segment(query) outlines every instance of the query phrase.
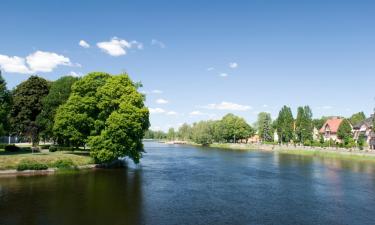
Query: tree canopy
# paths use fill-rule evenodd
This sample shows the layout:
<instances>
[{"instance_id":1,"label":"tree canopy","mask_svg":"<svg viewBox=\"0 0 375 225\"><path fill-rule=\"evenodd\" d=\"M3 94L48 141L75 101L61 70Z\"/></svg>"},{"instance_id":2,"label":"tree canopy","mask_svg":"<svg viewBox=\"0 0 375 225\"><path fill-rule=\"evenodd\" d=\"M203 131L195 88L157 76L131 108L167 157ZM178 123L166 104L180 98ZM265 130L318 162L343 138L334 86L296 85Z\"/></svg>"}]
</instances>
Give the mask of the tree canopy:
<instances>
[{"instance_id":1,"label":"tree canopy","mask_svg":"<svg viewBox=\"0 0 375 225\"><path fill-rule=\"evenodd\" d=\"M7 90L6 83L2 76L1 71L0 72L0 136L3 135L4 135L9 132L9 127L8 116L11 106L11 96L9 91Z\"/></svg>"},{"instance_id":2,"label":"tree canopy","mask_svg":"<svg viewBox=\"0 0 375 225\"><path fill-rule=\"evenodd\" d=\"M16 87L12 94L13 103L12 108L10 114L10 121L12 128L13 132L19 136L26 136L30 138L33 144L33 145L38 144L39 140L39 136L40 128L36 122L37 117L42 110L42 99L48 94L49 90L49 83L44 79L40 77L36 76L31 76L29 79L23 82Z\"/></svg>"},{"instance_id":3,"label":"tree canopy","mask_svg":"<svg viewBox=\"0 0 375 225\"><path fill-rule=\"evenodd\" d=\"M284 106L280 111L277 120L276 124L277 128L277 133L279 137L279 142L284 143L288 143L293 140L294 132L294 121L292 112L290 108L286 106Z\"/></svg>"},{"instance_id":4,"label":"tree canopy","mask_svg":"<svg viewBox=\"0 0 375 225\"><path fill-rule=\"evenodd\" d=\"M365 116L364 112L360 112L353 114L349 119L350 123L353 125L355 125L365 120L366 118L366 114Z\"/></svg>"},{"instance_id":5,"label":"tree canopy","mask_svg":"<svg viewBox=\"0 0 375 225\"><path fill-rule=\"evenodd\" d=\"M261 140L264 141L268 142L273 141L273 135L272 120L271 115L270 113L262 112L258 114L258 118L256 123L258 132L258 134Z\"/></svg>"},{"instance_id":6,"label":"tree canopy","mask_svg":"<svg viewBox=\"0 0 375 225\"><path fill-rule=\"evenodd\" d=\"M352 136L352 127L350 123L347 119L344 119L340 125L338 129L337 135L338 137L339 138L344 141L345 145L349 143L350 139Z\"/></svg>"},{"instance_id":7,"label":"tree canopy","mask_svg":"<svg viewBox=\"0 0 375 225\"><path fill-rule=\"evenodd\" d=\"M42 103L43 107L41 112L37 118L37 123L41 130L41 134L40 134L43 138L48 139L53 136L53 127L55 114L58 107L66 102L70 95L72 85L79 79L71 76L66 76L60 78L52 83L48 94L44 99L43 97Z\"/></svg>"},{"instance_id":8,"label":"tree canopy","mask_svg":"<svg viewBox=\"0 0 375 225\"><path fill-rule=\"evenodd\" d=\"M306 141L312 141L313 139L313 127L314 129L312 117L312 112L309 106L305 106L303 107L299 107L297 111L297 116L295 124L295 129L297 140L299 143L303 143Z\"/></svg>"}]
</instances>

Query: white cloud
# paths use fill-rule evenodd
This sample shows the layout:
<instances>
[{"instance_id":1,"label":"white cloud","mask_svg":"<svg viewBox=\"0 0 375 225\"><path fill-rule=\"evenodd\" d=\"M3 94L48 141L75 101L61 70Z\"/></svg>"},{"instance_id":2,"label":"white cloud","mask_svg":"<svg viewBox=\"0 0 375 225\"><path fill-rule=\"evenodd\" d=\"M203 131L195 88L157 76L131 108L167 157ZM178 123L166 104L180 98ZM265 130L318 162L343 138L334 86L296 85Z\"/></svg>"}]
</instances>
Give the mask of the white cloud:
<instances>
[{"instance_id":1,"label":"white cloud","mask_svg":"<svg viewBox=\"0 0 375 225\"><path fill-rule=\"evenodd\" d=\"M252 109L252 107L247 105L242 105L230 102L227 102L223 101L223 102L216 104L210 104L206 106L203 106L203 108L216 110L220 110L237 111L247 111Z\"/></svg>"},{"instance_id":2,"label":"white cloud","mask_svg":"<svg viewBox=\"0 0 375 225\"><path fill-rule=\"evenodd\" d=\"M152 90L152 93L155 94L161 94L164 92L160 90L155 89L157 90Z\"/></svg>"},{"instance_id":3,"label":"white cloud","mask_svg":"<svg viewBox=\"0 0 375 225\"><path fill-rule=\"evenodd\" d=\"M165 110L161 108L149 108L149 112L152 114L158 114L165 113Z\"/></svg>"},{"instance_id":4,"label":"white cloud","mask_svg":"<svg viewBox=\"0 0 375 225\"><path fill-rule=\"evenodd\" d=\"M161 48L165 48L166 46L164 43L158 40L154 39L152 39L151 44L151 45L155 45Z\"/></svg>"},{"instance_id":5,"label":"white cloud","mask_svg":"<svg viewBox=\"0 0 375 225\"><path fill-rule=\"evenodd\" d=\"M6 72L12 73L16 73L27 74L32 73L26 65L25 63L25 59L20 57L14 56L13 57L4 55L0 55L0 68L4 70Z\"/></svg>"},{"instance_id":6,"label":"white cloud","mask_svg":"<svg viewBox=\"0 0 375 225\"><path fill-rule=\"evenodd\" d=\"M269 106L267 104L263 104L262 107L267 108Z\"/></svg>"},{"instance_id":7,"label":"white cloud","mask_svg":"<svg viewBox=\"0 0 375 225\"><path fill-rule=\"evenodd\" d=\"M55 53L51 52L36 51L36 52L26 57L26 61L30 68L32 72L33 71L38 72L36 71L43 72L50 72L55 68L60 65L71 66L72 64L70 61L70 59L62 55L59 55Z\"/></svg>"},{"instance_id":8,"label":"white cloud","mask_svg":"<svg viewBox=\"0 0 375 225\"><path fill-rule=\"evenodd\" d=\"M165 114L169 115L174 116L178 114L177 112L173 111L169 111Z\"/></svg>"},{"instance_id":9,"label":"white cloud","mask_svg":"<svg viewBox=\"0 0 375 225\"><path fill-rule=\"evenodd\" d=\"M229 75L226 73L221 73L220 76L223 77L227 77Z\"/></svg>"},{"instance_id":10,"label":"white cloud","mask_svg":"<svg viewBox=\"0 0 375 225\"><path fill-rule=\"evenodd\" d=\"M202 111L193 111L188 114L192 116L198 116L205 115L207 114L200 112Z\"/></svg>"},{"instance_id":11,"label":"white cloud","mask_svg":"<svg viewBox=\"0 0 375 225\"><path fill-rule=\"evenodd\" d=\"M80 77L84 74L81 73L79 73L72 71L71 71L68 75L75 77Z\"/></svg>"},{"instance_id":12,"label":"white cloud","mask_svg":"<svg viewBox=\"0 0 375 225\"><path fill-rule=\"evenodd\" d=\"M232 63L229 63L229 67L233 69L237 68L238 67L238 63L234 62L230 62Z\"/></svg>"},{"instance_id":13,"label":"white cloud","mask_svg":"<svg viewBox=\"0 0 375 225\"><path fill-rule=\"evenodd\" d=\"M90 45L84 40L80 40L79 43L80 46L84 48L90 48Z\"/></svg>"},{"instance_id":14,"label":"white cloud","mask_svg":"<svg viewBox=\"0 0 375 225\"><path fill-rule=\"evenodd\" d=\"M7 72L16 73L29 74L37 72L49 72L53 71L56 67L61 65L66 66L75 66L71 62L69 58L59 54L51 52L36 51L25 58L20 57L16 56L11 57L4 55L0 55L0 66L3 70ZM80 66L78 63L76 66Z\"/></svg>"},{"instance_id":15,"label":"white cloud","mask_svg":"<svg viewBox=\"0 0 375 225\"><path fill-rule=\"evenodd\" d=\"M207 68L207 71L213 71L214 69L214 67L211 67Z\"/></svg>"},{"instance_id":16,"label":"white cloud","mask_svg":"<svg viewBox=\"0 0 375 225\"><path fill-rule=\"evenodd\" d=\"M169 101L161 98L160 98L156 100L156 103L159 104L167 104L168 102Z\"/></svg>"},{"instance_id":17,"label":"white cloud","mask_svg":"<svg viewBox=\"0 0 375 225\"><path fill-rule=\"evenodd\" d=\"M318 109L323 110L329 110L333 109L333 107L328 105L324 106L319 106Z\"/></svg>"},{"instance_id":18,"label":"white cloud","mask_svg":"<svg viewBox=\"0 0 375 225\"><path fill-rule=\"evenodd\" d=\"M127 54L127 50L132 48L143 49L143 44L139 42L135 41L133 41L129 42L123 39L120 39L116 37L113 37L110 41L106 42L98 42L96 46L106 53L112 56L118 56L125 55Z\"/></svg>"}]
</instances>

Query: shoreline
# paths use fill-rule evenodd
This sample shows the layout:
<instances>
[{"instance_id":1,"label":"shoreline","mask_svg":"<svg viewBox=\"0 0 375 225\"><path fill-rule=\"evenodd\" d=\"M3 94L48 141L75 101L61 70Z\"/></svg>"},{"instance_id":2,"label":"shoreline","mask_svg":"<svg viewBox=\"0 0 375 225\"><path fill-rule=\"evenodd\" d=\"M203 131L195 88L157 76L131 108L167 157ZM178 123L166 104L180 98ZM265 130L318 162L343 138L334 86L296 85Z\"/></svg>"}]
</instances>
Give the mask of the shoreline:
<instances>
[{"instance_id":1,"label":"shoreline","mask_svg":"<svg viewBox=\"0 0 375 225\"><path fill-rule=\"evenodd\" d=\"M206 147L210 148L215 148L232 150L253 151L274 152L274 153L295 155L310 156L321 157L338 158L342 159L359 160L373 162L375 163L375 150L358 150L338 148L330 148L308 147L304 146L284 145L250 144L235 144L227 143L225 144L215 143ZM191 144L196 146L196 143Z\"/></svg>"}]
</instances>

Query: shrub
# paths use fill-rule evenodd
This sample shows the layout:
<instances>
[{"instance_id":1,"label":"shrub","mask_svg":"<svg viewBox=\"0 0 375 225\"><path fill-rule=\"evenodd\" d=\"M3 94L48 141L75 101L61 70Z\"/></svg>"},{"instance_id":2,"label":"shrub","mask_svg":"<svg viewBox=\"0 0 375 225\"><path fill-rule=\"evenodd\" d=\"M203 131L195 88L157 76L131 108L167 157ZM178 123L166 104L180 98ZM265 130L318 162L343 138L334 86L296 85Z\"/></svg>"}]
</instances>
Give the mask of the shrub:
<instances>
[{"instance_id":1,"label":"shrub","mask_svg":"<svg viewBox=\"0 0 375 225\"><path fill-rule=\"evenodd\" d=\"M49 152L56 152L58 150L57 146L53 146L53 145L49 147Z\"/></svg>"},{"instance_id":2,"label":"shrub","mask_svg":"<svg viewBox=\"0 0 375 225\"><path fill-rule=\"evenodd\" d=\"M312 146L312 144L310 140L305 140L303 144L305 146Z\"/></svg>"},{"instance_id":3,"label":"shrub","mask_svg":"<svg viewBox=\"0 0 375 225\"><path fill-rule=\"evenodd\" d=\"M50 148L51 145L42 145L38 146L41 147L39 148L45 150Z\"/></svg>"},{"instance_id":4,"label":"shrub","mask_svg":"<svg viewBox=\"0 0 375 225\"><path fill-rule=\"evenodd\" d=\"M72 160L68 159L60 159L62 160L57 160L54 164L53 162L53 167L55 167L59 169L71 169L76 168L76 166L73 162Z\"/></svg>"},{"instance_id":5,"label":"shrub","mask_svg":"<svg viewBox=\"0 0 375 225\"><path fill-rule=\"evenodd\" d=\"M0 149L5 149L5 148L7 144L0 144Z\"/></svg>"},{"instance_id":6,"label":"shrub","mask_svg":"<svg viewBox=\"0 0 375 225\"><path fill-rule=\"evenodd\" d=\"M4 149L6 150L4 151L11 152L16 152L21 150L22 149L17 146L13 144L11 145L6 145Z\"/></svg>"},{"instance_id":7,"label":"shrub","mask_svg":"<svg viewBox=\"0 0 375 225\"><path fill-rule=\"evenodd\" d=\"M17 169L18 171L31 170L44 170L48 169L48 165L43 163L41 163L30 161L25 160L23 161L22 161L18 164Z\"/></svg>"}]
</instances>

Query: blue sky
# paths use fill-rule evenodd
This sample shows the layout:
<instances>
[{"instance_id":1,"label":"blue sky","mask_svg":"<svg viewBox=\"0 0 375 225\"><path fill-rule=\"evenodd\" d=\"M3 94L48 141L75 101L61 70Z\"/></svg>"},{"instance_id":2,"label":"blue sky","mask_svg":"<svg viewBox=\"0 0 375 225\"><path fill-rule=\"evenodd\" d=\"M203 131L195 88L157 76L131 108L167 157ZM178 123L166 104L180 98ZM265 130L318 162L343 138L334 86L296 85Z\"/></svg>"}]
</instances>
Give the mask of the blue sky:
<instances>
[{"instance_id":1,"label":"blue sky","mask_svg":"<svg viewBox=\"0 0 375 225\"><path fill-rule=\"evenodd\" d=\"M251 123L255 121L257 113L263 111L271 112L274 117L284 104L291 106L295 112L298 105L311 105L315 117L326 115L337 115L348 116L358 111L370 114L375 105L375 1L316 0L312 1L296 0L260 0L206 1L201 0L171 1L164 0L154 1L40 1L5 1L0 2L0 66L10 89L32 74L37 74L52 81L66 74L82 75L92 71L103 71L116 74L126 70L134 81L142 81L147 98L147 104L150 108L152 128L165 130L171 126L178 127L181 123L207 119L216 119L229 112L242 116Z\"/></svg>"}]
</instances>

